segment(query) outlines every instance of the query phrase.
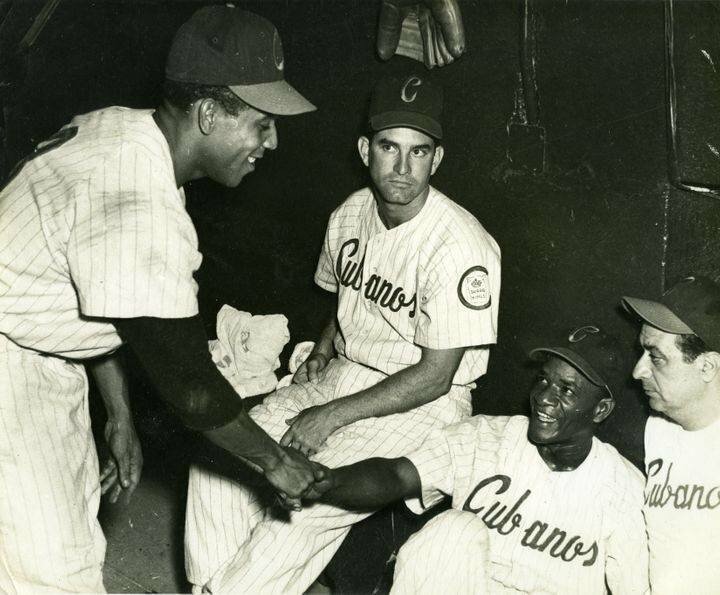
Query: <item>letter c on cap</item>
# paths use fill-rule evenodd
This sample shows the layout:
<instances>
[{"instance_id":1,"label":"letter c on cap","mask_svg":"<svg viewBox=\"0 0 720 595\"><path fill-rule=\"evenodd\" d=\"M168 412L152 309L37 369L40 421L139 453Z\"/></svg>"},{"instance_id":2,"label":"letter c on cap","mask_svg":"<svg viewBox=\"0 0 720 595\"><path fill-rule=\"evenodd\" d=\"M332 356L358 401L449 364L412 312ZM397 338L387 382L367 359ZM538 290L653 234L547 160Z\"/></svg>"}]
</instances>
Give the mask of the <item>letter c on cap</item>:
<instances>
[{"instance_id":1,"label":"letter c on cap","mask_svg":"<svg viewBox=\"0 0 720 595\"><path fill-rule=\"evenodd\" d=\"M401 93L401 98L403 102L409 103L413 102L417 96L417 90L412 90L409 94L408 89L409 86L418 87L422 84L422 80L416 76L412 76L405 82L402 88Z\"/></svg>"},{"instance_id":2,"label":"letter c on cap","mask_svg":"<svg viewBox=\"0 0 720 595\"><path fill-rule=\"evenodd\" d=\"M599 328L595 326L588 325L579 328L573 331L568 337L569 342L574 343L579 342L586 338L590 334L595 334L600 332Z\"/></svg>"},{"instance_id":3,"label":"letter c on cap","mask_svg":"<svg viewBox=\"0 0 720 595\"><path fill-rule=\"evenodd\" d=\"M273 38L273 57L276 69L280 71L284 71L284 60L281 40L277 31L275 31Z\"/></svg>"}]
</instances>

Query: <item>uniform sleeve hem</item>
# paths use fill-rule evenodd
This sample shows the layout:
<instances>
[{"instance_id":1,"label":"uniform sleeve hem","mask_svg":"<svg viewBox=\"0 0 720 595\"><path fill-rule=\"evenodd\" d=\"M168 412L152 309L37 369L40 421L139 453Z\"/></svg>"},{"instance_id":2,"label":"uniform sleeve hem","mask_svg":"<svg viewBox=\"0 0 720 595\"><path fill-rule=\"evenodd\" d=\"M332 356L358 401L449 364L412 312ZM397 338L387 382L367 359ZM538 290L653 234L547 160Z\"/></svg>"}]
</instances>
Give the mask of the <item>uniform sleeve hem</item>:
<instances>
[{"instance_id":1,"label":"uniform sleeve hem","mask_svg":"<svg viewBox=\"0 0 720 595\"><path fill-rule=\"evenodd\" d=\"M199 309L196 303L192 308L182 308L170 310L155 307L127 309L128 308L96 308L91 305L85 305L80 308L82 316L94 318L116 318L123 319L144 317L163 318L189 318L199 314Z\"/></svg>"},{"instance_id":2,"label":"uniform sleeve hem","mask_svg":"<svg viewBox=\"0 0 720 595\"><path fill-rule=\"evenodd\" d=\"M337 293L338 289L336 284L333 284L317 278L314 279L316 285L325 290L329 291L333 293Z\"/></svg>"},{"instance_id":3,"label":"uniform sleeve hem","mask_svg":"<svg viewBox=\"0 0 720 595\"><path fill-rule=\"evenodd\" d=\"M450 339L438 342L428 341L426 337L422 338L417 338L416 336L415 342L418 346L437 350L459 348L461 347L470 348L478 347L476 348L488 347L497 343L497 336L488 336L474 339L458 340L454 341Z\"/></svg>"}]
</instances>

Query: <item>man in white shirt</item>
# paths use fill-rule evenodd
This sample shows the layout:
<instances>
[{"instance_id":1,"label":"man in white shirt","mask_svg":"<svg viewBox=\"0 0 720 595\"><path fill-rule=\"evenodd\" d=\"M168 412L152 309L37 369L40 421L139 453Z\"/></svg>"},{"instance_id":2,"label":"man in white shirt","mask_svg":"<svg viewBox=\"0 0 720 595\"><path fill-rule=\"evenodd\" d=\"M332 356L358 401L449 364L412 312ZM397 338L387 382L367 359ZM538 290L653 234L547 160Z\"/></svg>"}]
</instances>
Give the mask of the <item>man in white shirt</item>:
<instances>
[{"instance_id":1,"label":"man in white shirt","mask_svg":"<svg viewBox=\"0 0 720 595\"><path fill-rule=\"evenodd\" d=\"M460 421L471 414L470 390L487 369L489 346L496 341L500 285L500 251L496 242L473 215L429 184L443 158L442 90L423 73L379 80L372 95L367 133L358 139L358 153L369 173L370 185L352 194L331 215L314 280L322 288L337 294L337 304L307 360L296 372L293 384L272 394L250 413L254 420L283 446L294 447L321 464L334 467L375 456L400 456L416 448L430 430ZM212 592L255 593L262 592L303 593L320 574L352 525L367 515L322 504L293 512L289 520L279 519L265 509L261 493L223 477L197 473L190 476L186 520L186 563L189 581L197 588L206 585Z\"/></svg>"},{"instance_id":2,"label":"man in white shirt","mask_svg":"<svg viewBox=\"0 0 720 595\"><path fill-rule=\"evenodd\" d=\"M138 483L143 459L130 412L128 386L115 352L123 343L134 352L160 396L165 399L184 424L235 455L258 466L271 484L290 496L299 496L314 478L313 466L295 450L282 448L247 415L242 402L212 362L198 306L194 274L201 262L196 231L185 207L184 183L205 177L232 188L259 166L258 160L278 146L276 118L313 111L314 107L285 81L282 45L276 27L261 16L227 6L201 7L176 33L167 61L163 100L156 111L113 106L76 117L21 162L0 195L0 487L0 593L103 592L102 569L106 542L97 519L101 491L109 493L111 501L121 493L129 495ZM85 365L91 370L108 411L105 434L112 458L100 473L90 423Z\"/></svg>"},{"instance_id":3,"label":"man in white shirt","mask_svg":"<svg viewBox=\"0 0 720 595\"><path fill-rule=\"evenodd\" d=\"M643 323L639 337L642 353L633 371L634 378L641 381L651 407L658 415L650 416L645 431L645 458L647 478L644 510L650 547L650 582L653 593L668 594L683 592L698 594L720 593L720 554L716 543L720 532L720 378L720 287L707 277L696 276L684 279L656 300L623 297L624 306L640 317Z\"/></svg>"},{"instance_id":4,"label":"man in white shirt","mask_svg":"<svg viewBox=\"0 0 720 595\"><path fill-rule=\"evenodd\" d=\"M439 502L445 494L452 496L452 509L435 517L399 550L392 593L599 593L606 593L606 583L613 593L644 593L647 589L647 545L642 513L642 475L611 446L593 437L597 426L613 411L615 395L626 374L616 341L590 324L574 330L556 347L542 347L531 351L531 357L541 360L540 370L530 392L531 416L477 416L433 432L420 447L401 459L374 458L326 472L327 480L316 484L310 496L353 509L379 506L404 497L413 511L420 512Z\"/></svg>"}]
</instances>

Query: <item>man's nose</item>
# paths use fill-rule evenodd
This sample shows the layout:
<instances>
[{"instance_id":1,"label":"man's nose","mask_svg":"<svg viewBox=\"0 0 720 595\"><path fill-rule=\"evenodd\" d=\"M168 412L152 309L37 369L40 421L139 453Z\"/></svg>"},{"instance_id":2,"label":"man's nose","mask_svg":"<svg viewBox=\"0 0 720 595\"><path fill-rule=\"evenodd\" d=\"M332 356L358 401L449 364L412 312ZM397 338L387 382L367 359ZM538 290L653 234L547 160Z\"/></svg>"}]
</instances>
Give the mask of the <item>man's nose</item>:
<instances>
[{"instance_id":1,"label":"man's nose","mask_svg":"<svg viewBox=\"0 0 720 595\"><path fill-rule=\"evenodd\" d=\"M535 399L538 404L547 405L554 404L556 399L552 386L548 385L541 390L535 395Z\"/></svg>"},{"instance_id":2,"label":"man's nose","mask_svg":"<svg viewBox=\"0 0 720 595\"><path fill-rule=\"evenodd\" d=\"M400 153L396 161L395 168L396 173L400 175L405 175L410 171L409 154L407 155Z\"/></svg>"},{"instance_id":3,"label":"man's nose","mask_svg":"<svg viewBox=\"0 0 720 595\"><path fill-rule=\"evenodd\" d=\"M278 144L278 137L275 122L272 122L267 132L266 133L266 137L263 143L263 147L268 150L273 150L277 148Z\"/></svg>"},{"instance_id":4,"label":"man's nose","mask_svg":"<svg viewBox=\"0 0 720 595\"><path fill-rule=\"evenodd\" d=\"M645 378L649 375L647 363L647 355L643 354L638 360L636 364L633 369L632 375L634 379L639 380Z\"/></svg>"}]
</instances>

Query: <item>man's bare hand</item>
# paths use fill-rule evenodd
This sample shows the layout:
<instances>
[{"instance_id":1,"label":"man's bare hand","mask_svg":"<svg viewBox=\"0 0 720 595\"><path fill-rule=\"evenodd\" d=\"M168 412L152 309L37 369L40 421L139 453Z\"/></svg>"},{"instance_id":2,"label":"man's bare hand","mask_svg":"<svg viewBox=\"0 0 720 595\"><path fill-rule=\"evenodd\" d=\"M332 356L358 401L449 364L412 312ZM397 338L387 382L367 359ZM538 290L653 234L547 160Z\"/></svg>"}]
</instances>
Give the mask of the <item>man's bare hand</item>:
<instances>
[{"instance_id":1,"label":"man's bare hand","mask_svg":"<svg viewBox=\"0 0 720 595\"><path fill-rule=\"evenodd\" d=\"M316 480L309 490L304 494L303 499L312 500L320 499L327 491L335 486L335 477L332 470L318 463L315 463L317 471L321 471L321 474L316 472Z\"/></svg>"},{"instance_id":2,"label":"man's bare hand","mask_svg":"<svg viewBox=\"0 0 720 595\"><path fill-rule=\"evenodd\" d=\"M277 498L279 505L286 510L295 511L301 510L302 506L302 500L307 499L315 500L331 486L328 474L330 469L316 462L312 462L315 482L303 495L302 498L292 498L278 491Z\"/></svg>"},{"instance_id":3,"label":"man's bare hand","mask_svg":"<svg viewBox=\"0 0 720 595\"><path fill-rule=\"evenodd\" d=\"M294 417L285 421L290 427L279 441L282 446L290 446L300 451L308 457L319 450L330 435L339 427L330 412L322 406L314 406L304 410Z\"/></svg>"},{"instance_id":4,"label":"man's bare hand","mask_svg":"<svg viewBox=\"0 0 720 595\"><path fill-rule=\"evenodd\" d=\"M143 457L139 441L131 420L118 421L108 420L105 426L104 433L111 454L100 473L101 494L109 494L108 498L111 503L116 503L121 493L126 505L140 480L143 463Z\"/></svg>"},{"instance_id":5,"label":"man's bare hand","mask_svg":"<svg viewBox=\"0 0 720 595\"><path fill-rule=\"evenodd\" d=\"M325 369L329 360L326 356L320 353L314 353L309 356L298 368L293 377L293 383L302 383L309 382L316 383L324 377Z\"/></svg>"},{"instance_id":6,"label":"man's bare hand","mask_svg":"<svg viewBox=\"0 0 720 595\"><path fill-rule=\"evenodd\" d=\"M315 483L315 473L314 464L307 459L302 453L292 448L282 448L282 453L279 462L271 468L265 469L264 474L271 485L290 499L301 497Z\"/></svg>"}]
</instances>

